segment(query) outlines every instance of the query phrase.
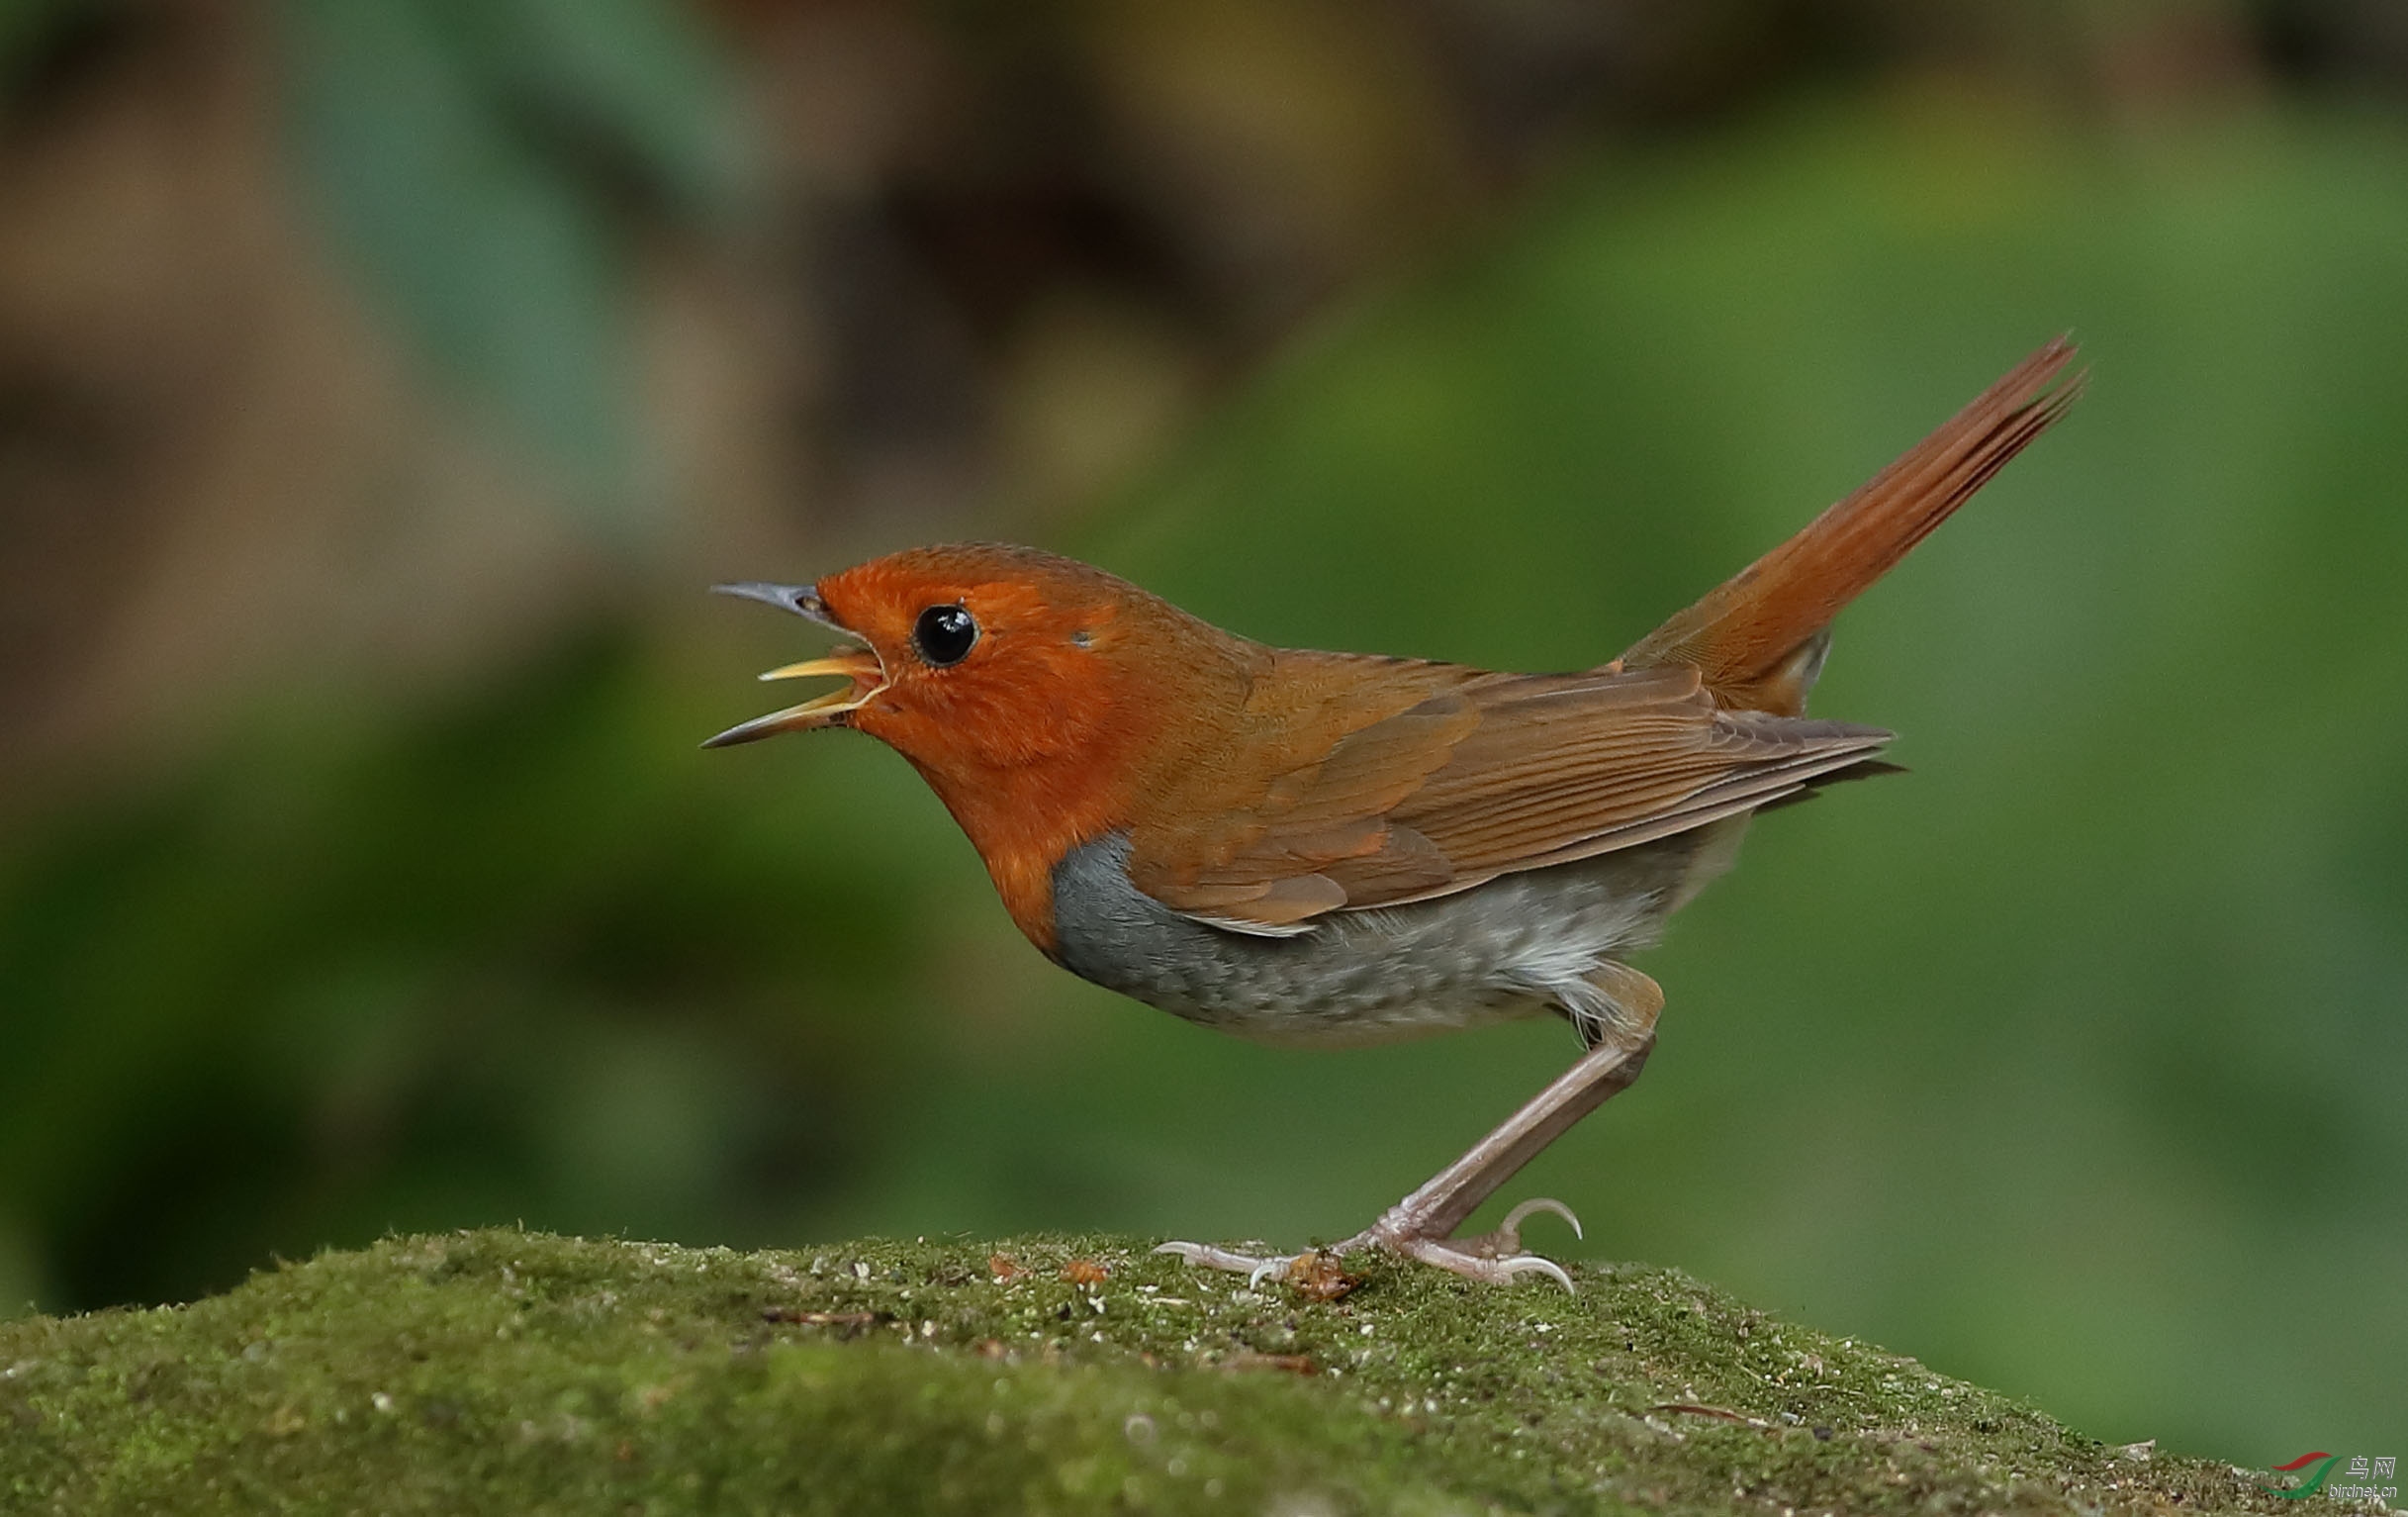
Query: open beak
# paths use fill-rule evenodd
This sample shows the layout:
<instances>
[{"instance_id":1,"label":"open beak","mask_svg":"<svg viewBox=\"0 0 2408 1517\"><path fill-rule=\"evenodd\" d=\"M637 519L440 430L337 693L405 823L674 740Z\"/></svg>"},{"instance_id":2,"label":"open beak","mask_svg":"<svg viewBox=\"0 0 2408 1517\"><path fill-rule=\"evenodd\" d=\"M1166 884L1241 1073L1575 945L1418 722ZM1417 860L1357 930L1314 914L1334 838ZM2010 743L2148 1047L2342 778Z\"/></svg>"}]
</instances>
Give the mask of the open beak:
<instances>
[{"instance_id":1,"label":"open beak","mask_svg":"<svg viewBox=\"0 0 2408 1517\"><path fill-rule=\"evenodd\" d=\"M888 682L881 661L870 647L841 648L827 657L800 661L761 674L762 681L838 676L848 681L847 686L796 706L754 718L712 736L701 745L706 748L730 746L785 733L832 725L881 692ZM717 593L764 601L848 636L856 635L832 618L812 588L756 583L713 586Z\"/></svg>"}]
</instances>

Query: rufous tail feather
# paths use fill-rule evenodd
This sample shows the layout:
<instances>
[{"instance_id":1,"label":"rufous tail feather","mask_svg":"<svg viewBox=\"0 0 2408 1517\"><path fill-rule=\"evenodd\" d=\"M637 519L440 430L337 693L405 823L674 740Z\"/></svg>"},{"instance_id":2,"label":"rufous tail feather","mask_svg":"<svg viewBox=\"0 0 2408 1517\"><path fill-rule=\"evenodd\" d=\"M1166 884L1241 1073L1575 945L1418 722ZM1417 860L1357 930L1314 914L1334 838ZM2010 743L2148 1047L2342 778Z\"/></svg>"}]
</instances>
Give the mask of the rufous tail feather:
<instances>
[{"instance_id":1,"label":"rufous tail feather","mask_svg":"<svg viewBox=\"0 0 2408 1517\"><path fill-rule=\"evenodd\" d=\"M1634 645L1619 661L1629 668L1687 664L1698 669L1718 705L1797 715L1820 666L1826 628L1839 611L1882 576L2068 409L2081 392L2084 373L2066 374L2078 348L2062 335L2038 350L1862 487L1824 511L1806 526Z\"/></svg>"}]
</instances>

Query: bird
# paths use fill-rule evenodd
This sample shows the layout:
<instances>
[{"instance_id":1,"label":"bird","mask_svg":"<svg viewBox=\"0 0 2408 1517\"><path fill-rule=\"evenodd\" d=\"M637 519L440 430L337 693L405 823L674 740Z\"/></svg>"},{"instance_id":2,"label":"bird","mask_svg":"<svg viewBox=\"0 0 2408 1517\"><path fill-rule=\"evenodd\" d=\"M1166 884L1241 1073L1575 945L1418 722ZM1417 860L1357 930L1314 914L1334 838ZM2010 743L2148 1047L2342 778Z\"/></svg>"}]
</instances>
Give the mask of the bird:
<instances>
[{"instance_id":1,"label":"bird","mask_svg":"<svg viewBox=\"0 0 2408 1517\"><path fill-rule=\"evenodd\" d=\"M1553 1013L1577 1034L1581 1051L1567 1070L1453 1163L1333 1249L1286 1256L1175 1241L1161 1251L1258 1279L1372 1249L1498 1284L1536 1275L1573 1288L1567 1271L1520 1244L1520 1223L1537 1210L1580 1221L1551 1197L1523 1201L1490 1233L1458 1238L1457 1229L1535 1155L1637 1077L1653 1047L1664 992L1626 958L1657 941L1667 919L1731 863L1750 818L1839 781L1886 773L1891 730L1806 714L1839 614L2070 408L2085 382L2069 335L2042 346L1864 485L1609 662L1571 673L1512 673L1416 658L1278 648L1226 631L1102 569L1030 547L978 542L909 548L799 585L742 581L713 588L793 613L845 639L836 652L770 670L762 680L837 678L838 689L717 733L704 747L843 726L884 742L917 770L974 846L1010 918L1041 953L1068 972L1203 1026L1277 1045L1360 1045Z\"/></svg>"}]
</instances>

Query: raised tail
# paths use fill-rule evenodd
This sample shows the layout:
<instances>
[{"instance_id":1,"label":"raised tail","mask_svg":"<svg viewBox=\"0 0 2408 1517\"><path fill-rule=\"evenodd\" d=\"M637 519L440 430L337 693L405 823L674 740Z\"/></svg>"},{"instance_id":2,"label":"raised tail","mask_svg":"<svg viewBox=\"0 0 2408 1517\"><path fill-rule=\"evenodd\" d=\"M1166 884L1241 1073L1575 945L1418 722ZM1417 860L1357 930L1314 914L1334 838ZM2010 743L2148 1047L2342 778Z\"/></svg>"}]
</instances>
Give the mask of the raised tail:
<instances>
[{"instance_id":1,"label":"raised tail","mask_svg":"<svg viewBox=\"0 0 2408 1517\"><path fill-rule=\"evenodd\" d=\"M2013 456L2062 416L2082 391L2084 373L2066 374L2078 348L2062 336L2032 354L1904 454L1791 537L1631 647L1619 662L1632 668L1685 665L1699 669L1716 702L1726 708L1799 715L1821 663L1832 618L1964 503Z\"/></svg>"}]
</instances>

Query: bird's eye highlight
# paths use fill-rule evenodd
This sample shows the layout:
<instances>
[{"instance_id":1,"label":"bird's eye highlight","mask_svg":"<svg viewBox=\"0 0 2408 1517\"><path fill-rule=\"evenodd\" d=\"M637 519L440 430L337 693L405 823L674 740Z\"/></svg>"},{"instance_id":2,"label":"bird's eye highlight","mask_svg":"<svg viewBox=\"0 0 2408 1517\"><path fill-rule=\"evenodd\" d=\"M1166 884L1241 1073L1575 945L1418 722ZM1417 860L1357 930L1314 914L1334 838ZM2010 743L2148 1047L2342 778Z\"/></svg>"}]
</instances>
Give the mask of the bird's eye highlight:
<instances>
[{"instance_id":1,"label":"bird's eye highlight","mask_svg":"<svg viewBox=\"0 0 2408 1517\"><path fill-rule=\"evenodd\" d=\"M917 618L912 635L915 650L932 667L945 667L958 663L969 654L977 640L979 629L975 620L966 609L957 605L929 607Z\"/></svg>"}]
</instances>

